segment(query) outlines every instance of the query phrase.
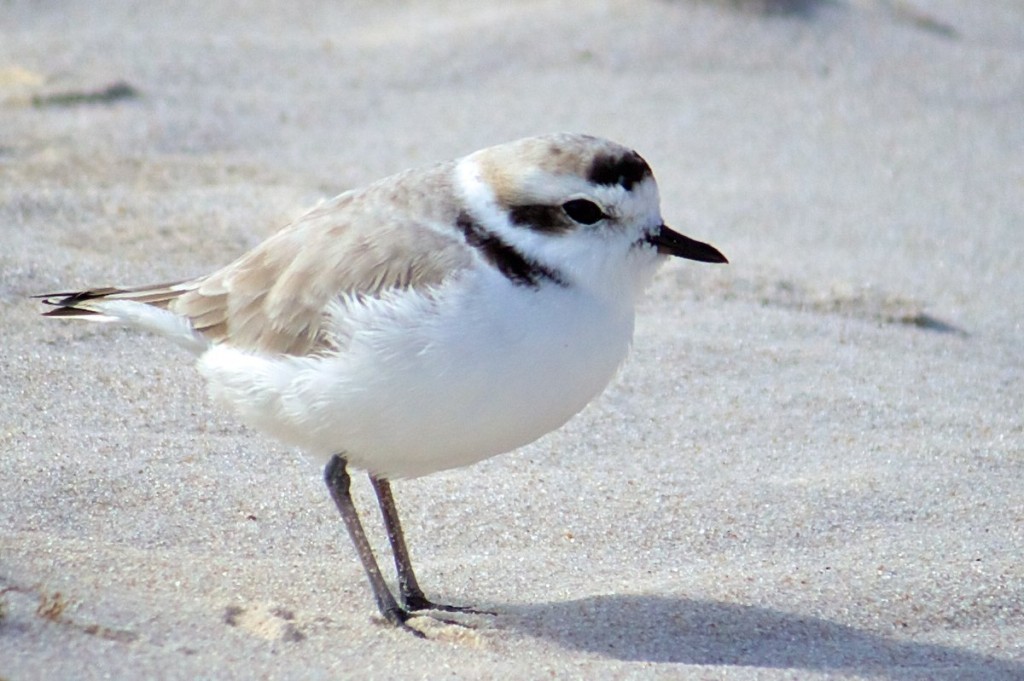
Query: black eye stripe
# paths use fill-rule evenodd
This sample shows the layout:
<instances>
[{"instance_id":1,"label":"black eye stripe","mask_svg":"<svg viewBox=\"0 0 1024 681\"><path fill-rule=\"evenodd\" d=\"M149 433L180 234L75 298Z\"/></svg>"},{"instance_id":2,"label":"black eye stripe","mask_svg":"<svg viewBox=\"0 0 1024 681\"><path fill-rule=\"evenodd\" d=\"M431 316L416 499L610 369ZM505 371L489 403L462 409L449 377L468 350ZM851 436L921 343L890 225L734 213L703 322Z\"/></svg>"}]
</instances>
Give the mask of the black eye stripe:
<instances>
[{"instance_id":1,"label":"black eye stripe","mask_svg":"<svg viewBox=\"0 0 1024 681\"><path fill-rule=\"evenodd\" d=\"M575 227L575 223L566 214L561 206L539 205L522 205L510 207L509 215L513 224L540 232L553 233L559 233L569 231Z\"/></svg>"},{"instance_id":2,"label":"black eye stripe","mask_svg":"<svg viewBox=\"0 0 1024 681\"><path fill-rule=\"evenodd\" d=\"M480 251L484 258L493 265L514 284L536 289L546 282L567 287L566 281L558 271L547 267L525 256L513 246L505 242L498 236L489 232L466 212L461 212L457 218L456 225L463 234L469 246Z\"/></svg>"},{"instance_id":3,"label":"black eye stripe","mask_svg":"<svg viewBox=\"0 0 1024 681\"><path fill-rule=\"evenodd\" d=\"M608 217L597 204L586 199L575 199L558 206L536 204L513 206L508 211L513 224L539 232L554 233L561 233L571 230L578 224L591 225L603 219Z\"/></svg>"}]
</instances>

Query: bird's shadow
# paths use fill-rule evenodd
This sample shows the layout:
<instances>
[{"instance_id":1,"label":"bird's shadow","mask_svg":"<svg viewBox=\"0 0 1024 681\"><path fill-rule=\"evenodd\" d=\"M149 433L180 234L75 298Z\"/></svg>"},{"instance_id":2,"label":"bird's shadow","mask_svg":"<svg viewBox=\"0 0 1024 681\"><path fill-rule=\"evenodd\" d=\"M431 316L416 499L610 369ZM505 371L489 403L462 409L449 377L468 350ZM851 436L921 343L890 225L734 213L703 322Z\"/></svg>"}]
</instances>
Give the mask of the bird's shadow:
<instances>
[{"instance_id":1,"label":"bird's shadow","mask_svg":"<svg viewBox=\"0 0 1024 681\"><path fill-rule=\"evenodd\" d=\"M621 660L708 665L844 671L884 678L907 679L1024 679L1024 664L947 646L891 638L819 618L793 614L769 608L714 601L684 599L650 595L607 595L569 601L527 605L501 605L498 626L553 641L564 648L585 651Z\"/></svg>"}]
</instances>

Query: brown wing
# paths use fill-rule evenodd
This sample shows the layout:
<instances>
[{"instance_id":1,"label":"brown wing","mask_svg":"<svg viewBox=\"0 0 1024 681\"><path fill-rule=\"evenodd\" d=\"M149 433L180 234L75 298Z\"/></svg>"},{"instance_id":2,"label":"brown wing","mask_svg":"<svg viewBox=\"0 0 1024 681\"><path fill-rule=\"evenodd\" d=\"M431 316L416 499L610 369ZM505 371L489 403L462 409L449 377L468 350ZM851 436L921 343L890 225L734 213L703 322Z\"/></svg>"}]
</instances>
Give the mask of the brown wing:
<instances>
[{"instance_id":1,"label":"brown wing","mask_svg":"<svg viewBox=\"0 0 1024 681\"><path fill-rule=\"evenodd\" d=\"M311 213L230 265L201 280L168 304L169 309L190 318L194 327L215 342L263 352L302 355L324 346L323 327L327 305L339 296L378 296L385 290L433 287L470 263L470 252L453 236L445 236L419 224L391 219L387 223L370 225L339 220L332 204Z\"/></svg>"},{"instance_id":2,"label":"brown wing","mask_svg":"<svg viewBox=\"0 0 1024 681\"><path fill-rule=\"evenodd\" d=\"M377 296L388 290L430 288L473 262L471 252L452 226L451 235L445 231L455 216L442 167L426 175L403 174L380 182L361 191L344 194L312 210L234 262L206 277L172 284L131 289L103 289L47 296L45 302L57 307L50 316L103 314L93 306L102 299L130 299L155 305L189 318L194 328L214 342L265 353L302 355L312 353L331 345L324 336L326 312L331 301L344 296Z\"/></svg>"}]
</instances>

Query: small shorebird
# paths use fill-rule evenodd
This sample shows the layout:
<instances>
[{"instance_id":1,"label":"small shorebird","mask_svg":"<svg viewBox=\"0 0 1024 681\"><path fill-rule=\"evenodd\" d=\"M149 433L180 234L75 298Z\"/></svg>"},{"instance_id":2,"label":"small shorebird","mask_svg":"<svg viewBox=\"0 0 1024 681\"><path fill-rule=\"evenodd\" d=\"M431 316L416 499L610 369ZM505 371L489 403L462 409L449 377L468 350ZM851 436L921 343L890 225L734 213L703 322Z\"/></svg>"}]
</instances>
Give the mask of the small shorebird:
<instances>
[{"instance_id":1,"label":"small shorebird","mask_svg":"<svg viewBox=\"0 0 1024 681\"><path fill-rule=\"evenodd\" d=\"M380 612L390 623L419 634L405 622L414 610L471 610L429 602L417 583L388 481L466 465L520 447L561 426L603 390L625 358L633 335L635 302L668 255L717 264L727 260L717 249L671 230L661 219L657 184L647 163L634 151L607 140L576 134L553 134L487 148L458 160L398 174L321 204L237 260L207 276L175 283L133 288L100 288L40 296L52 309L45 315L127 323L165 336L194 353L213 397L230 405L245 423L301 449L325 465L325 480L366 571ZM398 600L386 586L350 497L348 465L368 472L379 502L398 573Z\"/></svg>"}]
</instances>

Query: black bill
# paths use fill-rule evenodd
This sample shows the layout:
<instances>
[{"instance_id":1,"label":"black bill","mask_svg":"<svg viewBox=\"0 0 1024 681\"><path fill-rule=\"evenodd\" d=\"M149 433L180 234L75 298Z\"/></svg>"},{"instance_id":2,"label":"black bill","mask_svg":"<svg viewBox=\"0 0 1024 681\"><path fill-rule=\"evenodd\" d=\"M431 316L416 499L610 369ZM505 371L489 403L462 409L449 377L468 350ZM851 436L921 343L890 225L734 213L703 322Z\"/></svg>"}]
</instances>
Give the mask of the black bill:
<instances>
[{"instance_id":1,"label":"black bill","mask_svg":"<svg viewBox=\"0 0 1024 681\"><path fill-rule=\"evenodd\" d=\"M702 262L715 263L728 263L727 258L713 246L690 238L679 233L664 225L660 225L659 231L647 237L647 241L656 246L658 253Z\"/></svg>"}]
</instances>

